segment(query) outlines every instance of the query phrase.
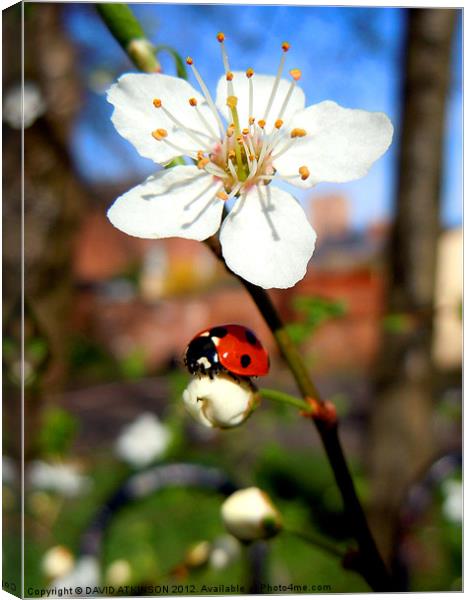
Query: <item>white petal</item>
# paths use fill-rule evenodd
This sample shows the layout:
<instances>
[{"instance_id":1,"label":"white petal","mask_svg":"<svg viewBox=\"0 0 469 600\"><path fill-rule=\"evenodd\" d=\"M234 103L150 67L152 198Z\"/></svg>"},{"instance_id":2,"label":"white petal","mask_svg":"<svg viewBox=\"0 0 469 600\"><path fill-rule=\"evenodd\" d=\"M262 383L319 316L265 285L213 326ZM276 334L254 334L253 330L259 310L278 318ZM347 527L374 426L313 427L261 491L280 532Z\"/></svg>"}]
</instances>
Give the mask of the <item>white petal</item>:
<instances>
[{"instance_id":1,"label":"white petal","mask_svg":"<svg viewBox=\"0 0 469 600\"><path fill-rule=\"evenodd\" d=\"M354 180L366 175L371 166L389 147L393 134L393 127L389 119L384 113L344 108L331 101L326 101L311 106L296 114L288 125L289 132L294 128L302 128L308 133L304 138L297 138L293 146L284 154L274 161L274 165L281 176L298 175L298 167L305 166L309 169L310 175L307 180L296 179L289 182L302 187L310 187L320 182L332 182L341 183ZM273 155L281 149L287 138L276 146Z\"/></svg>"},{"instance_id":2,"label":"white petal","mask_svg":"<svg viewBox=\"0 0 469 600\"><path fill-rule=\"evenodd\" d=\"M112 120L118 132L125 138L132 143L141 155L158 163L165 163L182 154L164 142L155 140L151 134L155 129L162 128L168 131L168 140L185 149L195 152L203 148L198 142L173 123L165 114L162 109L157 109L153 104L153 99L160 98L163 106L185 126L191 128L195 131L209 133L197 115L195 108L190 106L188 101L192 96L197 100L199 109L216 132L216 122L202 96L186 81L179 78L161 74L135 74L131 73L122 76L108 91L107 99L115 108L112 116ZM199 135L200 141L208 143L208 136Z\"/></svg>"},{"instance_id":3,"label":"white petal","mask_svg":"<svg viewBox=\"0 0 469 600\"><path fill-rule=\"evenodd\" d=\"M220 186L213 177L193 166L177 166L168 170L160 171L118 198L110 208L107 215L112 224L123 232L136 237L157 239L171 237L179 237L197 240L203 240L214 234L219 228L224 202L215 196Z\"/></svg>"},{"instance_id":4,"label":"white petal","mask_svg":"<svg viewBox=\"0 0 469 600\"><path fill-rule=\"evenodd\" d=\"M233 83L235 95L238 99L237 107L241 129L248 126L249 117L253 117L257 120L263 119L275 80L273 76L256 74L252 77L253 89L253 114L249 115L249 80L244 72L234 72ZM290 87L290 82L281 78L268 118L266 128L267 132L272 129ZM295 112L304 109L305 103L305 96L301 88L296 85L282 118L285 122L289 120ZM227 82L224 75L219 81L217 87L216 104L220 111L231 124L232 120L231 113L226 104L227 94Z\"/></svg>"},{"instance_id":5,"label":"white petal","mask_svg":"<svg viewBox=\"0 0 469 600\"><path fill-rule=\"evenodd\" d=\"M314 250L316 235L299 203L287 192L271 186L259 186L251 189L245 197L240 197L223 223L220 234L223 255L227 264L234 272L250 282L265 288L287 288L292 286L305 275L307 264Z\"/></svg>"}]
</instances>

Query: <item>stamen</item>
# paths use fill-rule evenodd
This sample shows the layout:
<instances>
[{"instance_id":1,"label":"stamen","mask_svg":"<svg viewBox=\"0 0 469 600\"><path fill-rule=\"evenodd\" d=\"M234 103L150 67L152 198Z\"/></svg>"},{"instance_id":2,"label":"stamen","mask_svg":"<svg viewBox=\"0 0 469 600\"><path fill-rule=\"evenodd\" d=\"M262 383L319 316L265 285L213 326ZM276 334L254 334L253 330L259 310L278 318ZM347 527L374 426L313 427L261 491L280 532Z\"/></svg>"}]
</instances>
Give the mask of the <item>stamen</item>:
<instances>
[{"instance_id":1,"label":"stamen","mask_svg":"<svg viewBox=\"0 0 469 600\"><path fill-rule=\"evenodd\" d=\"M301 70L297 69L290 70L290 74L293 80L290 85L290 86L283 103L280 110L278 117L280 120L283 116L289 101L291 97L297 81L301 78Z\"/></svg>"},{"instance_id":2,"label":"stamen","mask_svg":"<svg viewBox=\"0 0 469 600\"><path fill-rule=\"evenodd\" d=\"M244 128L242 131L242 134L245 136L249 135L250 132L248 128Z\"/></svg>"},{"instance_id":3,"label":"stamen","mask_svg":"<svg viewBox=\"0 0 469 600\"><path fill-rule=\"evenodd\" d=\"M280 118L278 119L277 119L275 123L275 127L276 129L280 129L282 127L283 123L283 122Z\"/></svg>"},{"instance_id":4,"label":"stamen","mask_svg":"<svg viewBox=\"0 0 469 600\"><path fill-rule=\"evenodd\" d=\"M254 74L254 72L252 68L250 68L246 71L246 75L248 79L249 87L249 110L248 114L252 116L253 110L253 85L252 78ZM252 125L251 121L250 125ZM250 119L251 120L251 116Z\"/></svg>"},{"instance_id":5,"label":"stamen","mask_svg":"<svg viewBox=\"0 0 469 600\"><path fill-rule=\"evenodd\" d=\"M253 125L255 122L255 121L254 117L249 117L249 125Z\"/></svg>"},{"instance_id":6,"label":"stamen","mask_svg":"<svg viewBox=\"0 0 469 600\"><path fill-rule=\"evenodd\" d=\"M226 172L222 169L212 162L209 162L205 167L205 171L215 176L223 179L226 178Z\"/></svg>"},{"instance_id":7,"label":"stamen","mask_svg":"<svg viewBox=\"0 0 469 600\"><path fill-rule=\"evenodd\" d=\"M292 138L303 137L307 135L307 132L303 129L299 128L295 128L291 131L290 136Z\"/></svg>"},{"instance_id":8,"label":"stamen","mask_svg":"<svg viewBox=\"0 0 469 600\"><path fill-rule=\"evenodd\" d=\"M152 135L156 140L160 141L168 136L168 133L166 129L160 128L152 132Z\"/></svg>"},{"instance_id":9,"label":"stamen","mask_svg":"<svg viewBox=\"0 0 469 600\"><path fill-rule=\"evenodd\" d=\"M210 163L210 159L208 158L203 158L198 161L197 166L199 169L203 169Z\"/></svg>"},{"instance_id":10,"label":"stamen","mask_svg":"<svg viewBox=\"0 0 469 600\"><path fill-rule=\"evenodd\" d=\"M234 133L235 130L234 125L230 125L227 129L226 132L227 137L231 137Z\"/></svg>"},{"instance_id":11,"label":"stamen","mask_svg":"<svg viewBox=\"0 0 469 600\"><path fill-rule=\"evenodd\" d=\"M222 59L226 76L227 82L228 82L227 87L229 96L234 96L234 90L232 82L233 76L231 72L227 54L224 43L225 38L224 34L221 32L217 34L217 39L221 45Z\"/></svg>"},{"instance_id":12,"label":"stamen","mask_svg":"<svg viewBox=\"0 0 469 600\"><path fill-rule=\"evenodd\" d=\"M185 133L195 141L196 141L198 145L204 146L204 141L199 138L199 136L190 129L184 125L165 108L162 104L161 99L154 99L153 103L155 107L163 111L166 116L178 127Z\"/></svg>"},{"instance_id":13,"label":"stamen","mask_svg":"<svg viewBox=\"0 0 469 600\"><path fill-rule=\"evenodd\" d=\"M261 129L264 129L266 124L265 120L264 119L260 119L259 121L258 119L258 124Z\"/></svg>"},{"instance_id":14,"label":"stamen","mask_svg":"<svg viewBox=\"0 0 469 600\"><path fill-rule=\"evenodd\" d=\"M301 77L302 73L300 69L292 69L291 71L290 69L290 74L295 81L298 81Z\"/></svg>"},{"instance_id":15,"label":"stamen","mask_svg":"<svg viewBox=\"0 0 469 600\"><path fill-rule=\"evenodd\" d=\"M224 127L219 114L216 108L211 95L201 76L193 63L193 59L189 56L186 60L186 63L191 66L194 75L211 110L219 126L221 134L221 137L223 137Z\"/></svg>"},{"instance_id":16,"label":"stamen","mask_svg":"<svg viewBox=\"0 0 469 600\"><path fill-rule=\"evenodd\" d=\"M194 98L190 98L189 100L189 104L193 107L195 107L198 116L200 120L205 127L209 132L211 137L215 139L219 138L218 137L216 133L208 122L203 115L198 106L197 100Z\"/></svg>"},{"instance_id":17,"label":"stamen","mask_svg":"<svg viewBox=\"0 0 469 600\"><path fill-rule=\"evenodd\" d=\"M216 197L224 201L227 201L229 197L227 193L226 195L226 192L222 190L220 190L216 195Z\"/></svg>"},{"instance_id":18,"label":"stamen","mask_svg":"<svg viewBox=\"0 0 469 600\"><path fill-rule=\"evenodd\" d=\"M304 181L308 179L310 175L310 172L307 166L301 166L298 170L302 180Z\"/></svg>"},{"instance_id":19,"label":"stamen","mask_svg":"<svg viewBox=\"0 0 469 600\"><path fill-rule=\"evenodd\" d=\"M263 119L265 121L267 121L268 116L274 100L280 81L283 70L286 57L286 53L290 47L287 41L282 44L282 49L284 53L281 58L275 81L274 82L271 93L265 112Z\"/></svg>"},{"instance_id":20,"label":"stamen","mask_svg":"<svg viewBox=\"0 0 469 600\"><path fill-rule=\"evenodd\" d=\"M228 167L231 174L235 181L238 181L238 176L235 169L231 159L230 157L228 160Z\"/></svg>"}]
</instances>

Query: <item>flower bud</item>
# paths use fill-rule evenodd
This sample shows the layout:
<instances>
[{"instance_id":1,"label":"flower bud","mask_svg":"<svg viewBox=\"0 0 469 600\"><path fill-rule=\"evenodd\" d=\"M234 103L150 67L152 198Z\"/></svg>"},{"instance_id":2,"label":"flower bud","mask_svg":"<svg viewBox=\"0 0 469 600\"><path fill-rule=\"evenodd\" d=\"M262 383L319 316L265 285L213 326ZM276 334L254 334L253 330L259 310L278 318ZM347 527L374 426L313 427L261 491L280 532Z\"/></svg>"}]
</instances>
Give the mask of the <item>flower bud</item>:
<instances>
[{"instance_id":1,"label":"flower bud","mask_svg":"<svg viewBox=\"0 0 469 600\"><path fill-rule=\"evenodd\" d=\"M192 379L183 394L183 399L187 410L195 420L208 427L229 428L237 426L244 422L256 407L259 400L255 387L250 381L246 380L235 379L227 374L219 374L212 377L203 376Z\"/></svg>"},{"instance_id":2,"label":"flower bud","mask_svg":"<svg viewBox=\"0 0 469 600\"><path fill-rule=\"evenodd\" d=\"M221 510L224 523L227 530L238 539L244 541L250 541L258 539L266 539L274 536L282 529L281 515L272 503L267 494L258 488L253 487L235 491L223 504Z\"/></svg>"}]
</instances>

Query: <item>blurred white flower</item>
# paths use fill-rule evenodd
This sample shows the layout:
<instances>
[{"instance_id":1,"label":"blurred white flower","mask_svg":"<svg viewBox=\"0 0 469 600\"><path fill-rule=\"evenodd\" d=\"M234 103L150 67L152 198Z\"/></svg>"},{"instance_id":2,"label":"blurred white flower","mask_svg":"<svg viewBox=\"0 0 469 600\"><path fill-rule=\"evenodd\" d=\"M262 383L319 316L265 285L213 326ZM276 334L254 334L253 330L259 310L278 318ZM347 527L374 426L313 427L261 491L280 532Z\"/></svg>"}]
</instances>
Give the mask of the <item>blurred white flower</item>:
<instances>
[{"instance_id":1,"label":"blurred white flower","mask_svg":"<svg viewBox=\"0 0 469 600\"><path fill-rule=\"evenodd\" d=\"M30 464L27 475L29 483L33 488L49 490L70 497L77 496L87 491L91 486L91 479L87 476L83 475L75 465L64 463L50 463L40 460L36 460Z\"/></svg>"},{"instance_id":2,"label":"blurred white flower","mask_svg":"<svg viewBox=\"0 0 469 600\"><path fill-rule=\"evenodd\" d=\"M56 579L64 576L71 572L75 564L75 560L73 555L67 547L61 545L57 545L47 550L42 559L41 566L44 575L49 579Z\"/></svg>"},{"instance_id":3,"label":"blurred white flower","mask_svg":"<svg viewBox=\"0 0 469 600\"><path fill-rule=\"evenodd\" d=\"M256 407L259 400L258 394L252 384L246 380L236 380L228 375L221 373L212 377L206 376L196 377L192 379L183 393L183 400L187 410L195 420L208 427L231 428L239 425L245 421Z\"/></svg>"},{"instance_id":4,"label":"blurred white flower","mask_svg":"<svg viewBox=\"0 0 469 600\"><path fill-rule=\"evenodd\" d=\"M329 100L305 107L305 94L297 83L301 76L300 69L290 69L290 80L282 78L289 44L285 43L276 76L257 74L252 70L231 72L224 44L224 34L218 34L225 71L218 83L214 101L191 57L187 59L202 93L198 93L186 80L162 74L125 74L109 89L108 100L114 107L112 120L118 132L132 144L141 155L163 165L178 157L186 156L196 161L198 165L180 165L156 173L118 198L107 212L113 226L132 236L158 239L177 236L202 241L219 231L223 256L230 269L248 281L266 288L289 288L303 277L315 246L316 235L301 206L291 194L271 184L282 180L300 188L310 188L321 182L343 183L363 177L389 147L393 133L392 123L384 113L344 108ZM233 198L234 206L224 219L223 214L225 203Z\"/></svg>"},{"instance_id":5,"label":"blurred white flower","mask_svg":"<svg viewBox=\"0 0 469 600\"><path fill-rule=\"evenodd\" d=\"M186 553L184 562L187 567L192 568L196 568L204 565L208 560L210 555L211 545L209 541L203 540L191 546Z\"/></svg>"},{"instance_id":6,"label":"blurred white flower","mask_svg":"<svg viewBox=\"0 0 469 600\"><path fill-rule=\"evenodd\" d=\"M258 488L252 487L236 491L223 502L221 510L222 516L226 529L239 540L248 541L259 539L266 539L275 535L281 530L282 526L281 515L275 507L267 494Z\"/></svg>"},{"instance_id":7,"label":"blurred white flower","mask_svg":"<svg viewBox=\"0 0 469 600\"><path fill-rule=\"evenodd\" d=\"M230 535L225 535L215 539L212 545L209 561L211 567L216 570L220 570L225 568L239 557L240 553L240 543L236 538Z\"/></svg>"},{"instance_id":8,"label":"blurred white flower","mask_svg":"<svg viewBox=\"0 0 469 600\"><path fill-rule=\"evenodd\" d=\"M72 571L62 577L53 580L48 589L52 591L55 589L62 597L63 593L63 588L74 588L81 587L84 591L88 586L93 588L99 585L100 581L100 574L99 561L95 556L85 555L78 559ZM52 593L46 597L54 597Z\"/></svg>"},{"instance_id":9,"label":"blurred white flower","mask_svg":"<svg viewBox=\"0 0 469 600\"><path fill-rule=\"evenodd\" d=\"M448 520L454 522L462 523L463 511L463 491L462 482L451 480L443 482L443 493L445 497L443 502L442 509L443 513Z\"/></svg>"},{"instance_id":10,"label":"blurred white flower","mask_svg":"<svg viewBox=\"0 0 469 600\"><path fill-rule=\"evenodd\" d=\"M14 129L22 129L23 115L24 113L24 128L31 126L37 118L43 115L46 109L46 104L42 94L37 84L27 80L24 84L24 96L22 93L22 88L20 83L7 90L3 99L3 120Z\"/></svg>"},{"instance_id":11,"label":"blurred white flower","mask_svg":"<svg viewBox=\"0 0 469 600\"><path fill-rule=\"evenodd\" d=\"M143 413L123 429L116 442L115 447L116 452L119 457L138 469L147 465L164 454L168 447L171 440L171 434L168 428L152 413Z\"/></svg>"},{"instance_id":12,"label":"blurred white flower","mask_svg":"<svg viewBox=\"0 0 469 600\"><path fill-rule=\"evenodd\" d=\"M106 582L111 585L115 586L119 586L126 585L130 580L132 574L131 569L129 562L123 559L119 559L112 562L108 567L106 571Z\"/></svg>"}]
</instances>

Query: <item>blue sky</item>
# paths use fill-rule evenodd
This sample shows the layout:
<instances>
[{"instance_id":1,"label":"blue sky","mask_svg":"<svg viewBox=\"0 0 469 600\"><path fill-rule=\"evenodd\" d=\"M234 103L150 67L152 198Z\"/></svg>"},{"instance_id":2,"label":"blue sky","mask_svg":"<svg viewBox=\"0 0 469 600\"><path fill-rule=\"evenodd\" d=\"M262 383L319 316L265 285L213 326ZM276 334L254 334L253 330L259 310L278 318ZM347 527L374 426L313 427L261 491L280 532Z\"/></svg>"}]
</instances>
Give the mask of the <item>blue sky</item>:
<instances>
[{"instance_id":1,"label":"blue sky","mask_svg":"<svg viewBox=\"0 0 469 600\"><path fill-rule=\"evenodd\" d=\"M251 68L260 73L275 74L280 56L280 44L287 39L291 45L287 62L287 68L300 68L303 74L301 82L309 105L329 98L344 106L386 112L398 129L399 115L400 70L403 46L404 10L395 8L367 8L228 5L139 5L131 6L153 43L172 45L182 56L192 55L208 86L213 90L222 71L220 52L215 36L220 30L225 32L232 70ZM102 93L90 90L75 129L73 151L79 171L89 181L141 179L154 171L154 163L140 157L133 148L115 132L110 121L111 109ZM96 80L102 88L123 72L134 70L118 45L101 22L90 5L68 4L66 8L66 26L79 47L81 75L96 90ZM459 22L454 48L453 75L446 124L442 222L449 227L462 222L462 80L461 69L462 29ZM378 219L390 218L395 190L396 142L392 147L362 180L339 186L323 184L314 189L315 196L337 191L351 198L353 225L360 228ZM160 58L165 72L175 73L171 57L162 54ZM302 199L307 196L295 190L297 198Z\"/></svg>"}]
</instances>

